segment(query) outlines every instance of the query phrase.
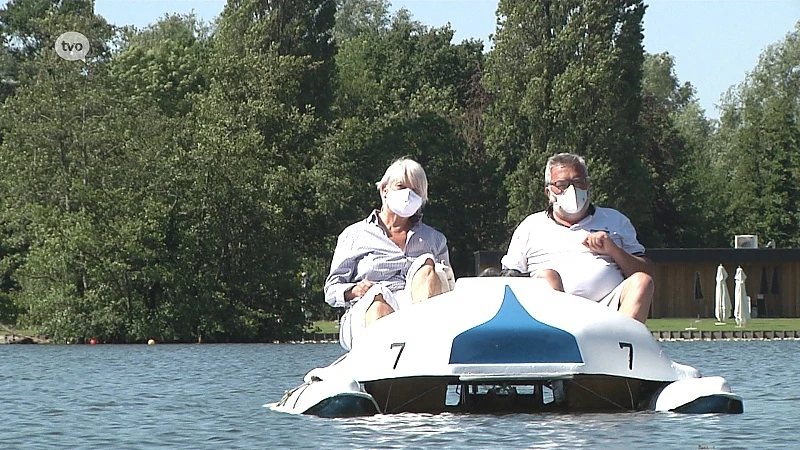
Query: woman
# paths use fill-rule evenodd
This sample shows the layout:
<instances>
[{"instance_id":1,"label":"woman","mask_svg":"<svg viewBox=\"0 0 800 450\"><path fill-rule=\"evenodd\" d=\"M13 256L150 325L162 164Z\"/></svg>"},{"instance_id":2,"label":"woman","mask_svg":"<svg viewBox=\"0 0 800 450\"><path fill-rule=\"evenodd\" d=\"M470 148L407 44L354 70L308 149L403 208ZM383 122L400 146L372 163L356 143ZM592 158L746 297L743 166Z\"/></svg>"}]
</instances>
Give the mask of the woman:
<instances>
[{"instance_id":1,"label":"woman","mask_svg":"<svg viewBox=\"0 0 800 450\"><path fill-rule=\"evenodd\" d=\"M347 307L340 324L340 344L349 351L354 339L371 323L412 303L419 302L448 290L448 286L436 272L436 264L444 265L449 272L450 260L445 237L442 233L423 223L421 209L428 200L428 182L422 165L410 159L401 158L388 167L382 179L376 185L382 200L382 209L372 211L367 218L349 226L339 235L329 274L324 287L325 299L333 307Z\"/></svg>"}]
</instances>

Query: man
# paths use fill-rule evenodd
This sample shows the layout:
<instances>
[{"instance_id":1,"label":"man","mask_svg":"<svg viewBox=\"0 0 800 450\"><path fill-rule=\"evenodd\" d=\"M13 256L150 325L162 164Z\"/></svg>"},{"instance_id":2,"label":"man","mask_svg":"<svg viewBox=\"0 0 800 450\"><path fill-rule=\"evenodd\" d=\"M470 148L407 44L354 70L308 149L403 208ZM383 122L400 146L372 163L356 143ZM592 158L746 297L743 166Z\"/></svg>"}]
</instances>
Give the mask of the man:
<instances>
[{"instance_id":1,"label":"man","mask_svg":"<svg viewBox=\"0 0 800 450\"><path fill-rule=\"evenodd\" d=\"M581 156L569 153L561 153L548 158L545 170L545 192L550 202L546 210L530 215L522 221L513 234L507 253L501 260L504 269L514 269L545 280L555 289L590 299L618 310L622 313L643 323L647 318L653 295L652 263L644 255L645 248L636 239L636 232L629 219L617 210L594 206L590 200L589 177L585 161Z\"/></svg>"}]
</instances>

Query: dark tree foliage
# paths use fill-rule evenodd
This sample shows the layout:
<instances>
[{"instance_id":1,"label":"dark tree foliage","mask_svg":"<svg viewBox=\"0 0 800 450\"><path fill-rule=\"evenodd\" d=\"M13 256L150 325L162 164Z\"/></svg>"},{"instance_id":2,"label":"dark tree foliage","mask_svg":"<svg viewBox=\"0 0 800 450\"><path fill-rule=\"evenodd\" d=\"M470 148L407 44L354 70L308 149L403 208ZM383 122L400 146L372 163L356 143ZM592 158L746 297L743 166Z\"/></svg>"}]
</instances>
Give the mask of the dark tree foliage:
<instances>
[{"instance_id":1,"label":"dark tree foliage","mask_svg":"<svg viewBox=\"0 0 800 450\"><path fill-rule=\"evenodd\" d=\"M699 107L694 96L694 89L688 82L680 86L674 72L674 59L668 54L646 55L642 90L643 102L640 118L640 125L644 131L645 159L653 192L651 211L654 229L650 233L652 245L660 247L703 246L703 234L709 233L704 212L709 201L704 194L712 184L713 177L707 173L708 163L701 162L708 153L710 127L705 118L697 114Z\"/></svg>"},{"instance_id":2,"label":"dark tree foliage","mask_svg":"<svg viewBox=\"0 0 800 450\"><path fill-rule=\"evenodd\" d=\"M336 50L333 34L335 20L336 0L275 0L266 2L253 0L229 0L221 16L220 29L221 36L228 36L226 46L231 55L245 55L251 52L257 53L275 51L278 55L309 58L310 68L301 74L299 94L292 105L302 112L312 112L321 117L327 117L328 111L333 94L329 84L335 73L334 57Z\"/></svg>"},{"instance_id":3,"label":"dark tree foliage","mask_svg":"<svg viewBox=\"0 0 800 450\"><path fill-rule=\"evenodd\" d=\"M201 24L192 16L166 16L147 29L116 28L94 13L91 0L11 0L0 11L0 322L31 328L60 341L145 342L149 337L168 342L258 342L299 338L313 319L334 319L340 314L322 301L322 288L338 233L381 203L375 184L392 161L406 155L423 163L431 183L423 220L446 233L457 276L471 275L475 250L501 250L517 221L544 206L542 171L546 158L556 151L575 151L588 157L595 200L629 214L647 246L696 247L729 245L733 234L754 233L783 247L798 245L800 160L798 30L767 50L752 73L724 99L720 123L706 120L689 83L678 84L670 55L643 55L642 41L643 2L630 0L500 1L494 47L486 52L481 41L454 42L450 27L428 28L403 9L391 16L384 0L230 0L214 25ZM54 51L54 39L67 30L86 34L92 46L87 61L63 61Z\"/></svg>"}]
</instances>

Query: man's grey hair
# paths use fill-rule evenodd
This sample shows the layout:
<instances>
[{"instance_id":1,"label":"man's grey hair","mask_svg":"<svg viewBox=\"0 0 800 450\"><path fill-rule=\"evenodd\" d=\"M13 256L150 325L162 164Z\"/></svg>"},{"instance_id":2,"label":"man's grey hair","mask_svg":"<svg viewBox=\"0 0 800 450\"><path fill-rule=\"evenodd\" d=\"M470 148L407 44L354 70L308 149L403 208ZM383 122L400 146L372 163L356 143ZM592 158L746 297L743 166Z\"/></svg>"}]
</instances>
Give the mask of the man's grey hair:
<instances>
[{"instance_id":1,"label":"man's grey hair","mask_svg":"<svg viewBox=\"0 0 800 450\"><path fill-rule=\"evenodd\" d=\"M544 173L545 185L549 185L551 181L551 171L554 166L574 166L576 165L582 168L584 174L588 179L588 169L584 158L576 154L570 153L559 153L550 157L547 161Z\"/></svg>"},{"instance_id":2,"label":"man's grey hair","mask_svg":"<svg viewBox=\"0 0 800 450\"><path fill-rule=\"evenodd\" d=\"M421 197L423 201L423 205L427 203L428 199L428 181L424 170L420 164L409 158L400 158L392 163L387 169L383 177L376 185L379 192L388 185L397 182L401 183L411 189Z\"/></svg>"}]
</instances>

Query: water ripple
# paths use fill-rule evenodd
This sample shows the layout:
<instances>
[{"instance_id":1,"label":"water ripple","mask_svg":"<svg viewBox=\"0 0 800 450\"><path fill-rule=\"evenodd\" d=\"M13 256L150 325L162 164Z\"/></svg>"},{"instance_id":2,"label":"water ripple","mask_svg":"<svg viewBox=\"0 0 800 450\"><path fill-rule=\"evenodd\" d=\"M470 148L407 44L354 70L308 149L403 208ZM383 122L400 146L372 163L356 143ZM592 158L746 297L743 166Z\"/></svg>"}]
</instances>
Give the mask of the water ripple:
<instances>
[{"instance_id":1,"label":"water ripple","mask_svg":"<svg viewBox=\"0 0 800 450\"><path fill-rule=\"evenodd\" d=\"M504 449L537 448L777 448L795 446L795 424L783 418L797 416L800 385L790 369L800 363L797 341L775 341L685 342L662 342L665 353L676 361L696 366L705 375L723 375L745 400L744 415L689 415L643 412L611 414L512 414L506 415L404 414L348 419L329 419L281 414L262 406L278 399L284 391L297 385L309 369L330 363L343 353L337 344L295 345L11 346L0 347L0 448L16 450L62 448L101 449L221 449L285 448L300 449L444 448L493 448Z\"/></svg>"}]
</instances>

